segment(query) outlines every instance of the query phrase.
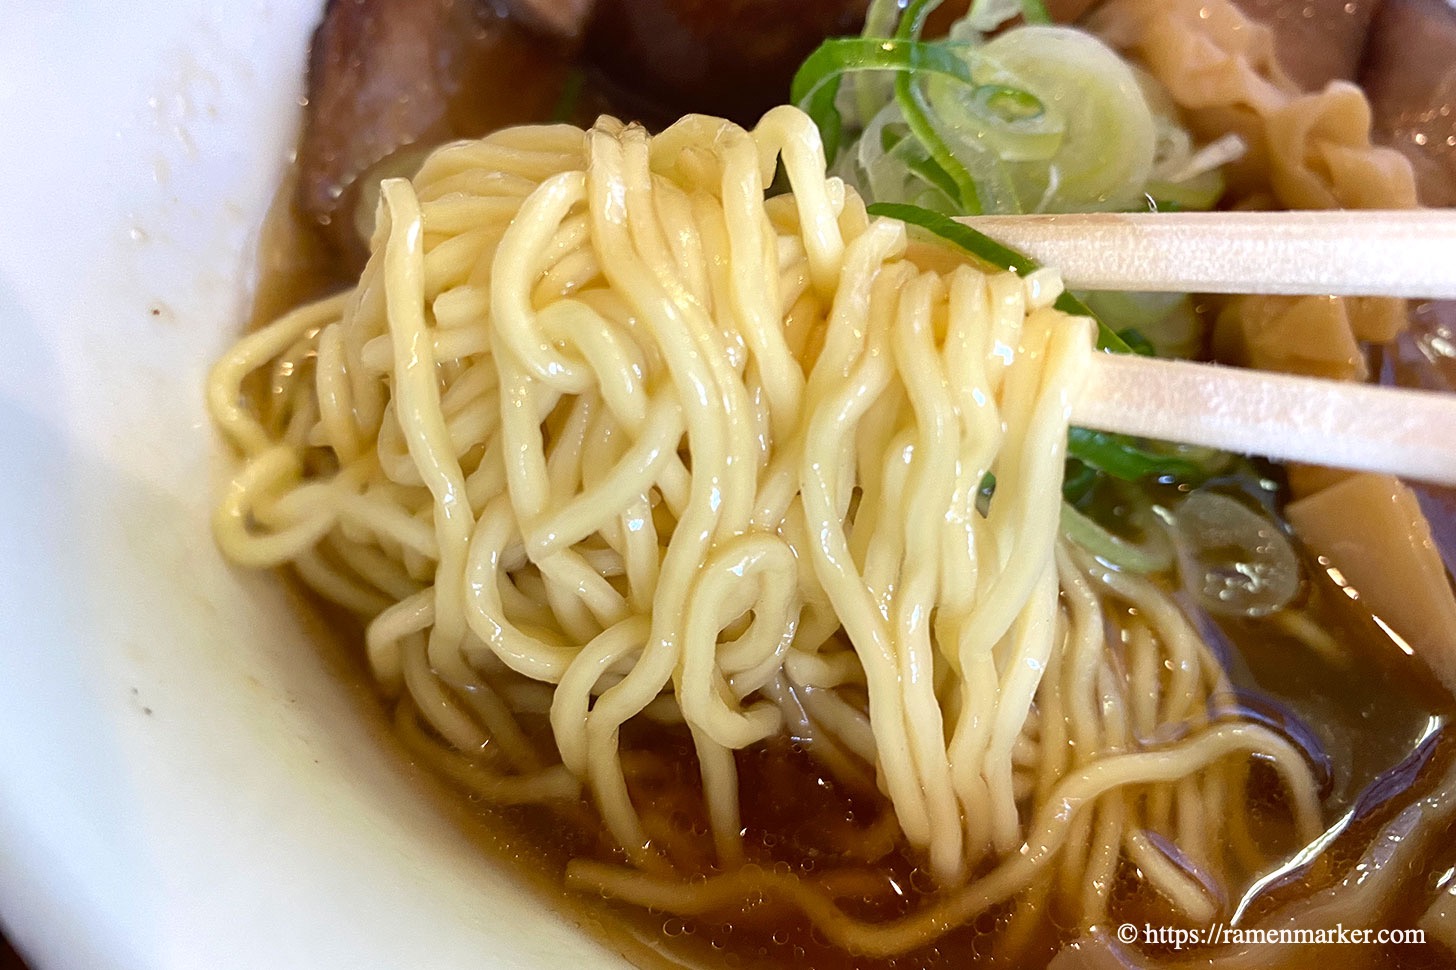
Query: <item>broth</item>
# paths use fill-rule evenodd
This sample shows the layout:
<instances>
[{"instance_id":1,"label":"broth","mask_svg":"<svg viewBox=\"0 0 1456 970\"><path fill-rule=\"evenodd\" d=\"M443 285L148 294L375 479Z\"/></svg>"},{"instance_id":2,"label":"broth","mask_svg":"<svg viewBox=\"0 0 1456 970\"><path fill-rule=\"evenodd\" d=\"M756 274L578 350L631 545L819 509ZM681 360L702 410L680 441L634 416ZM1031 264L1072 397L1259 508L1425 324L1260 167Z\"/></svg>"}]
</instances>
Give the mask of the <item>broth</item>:
<instances>
[{"instance_id":1,"label":"broth","mask_svg":"<svg viewBox=\"0 0 1456 970\"><path fill-rule=\"evenodd\" d=\"M579 857L622 860L587 799L564 807L493 805L442 780L391 728L389 712L363 662L359 623L284 573L330 667L347 683L383 746L416 766L418 783L434 794L440 809L474 844L602 942L644 968L687 966L767 969L800 965L821 970L929 970L977 965L1009 967L1042 966L1076 935L1076 927L1054 911L1031 927L1017 922L1015 905L1002 904L924 946L888 959L868 959L834 947L798 914L761 899L737 911L698 919L653 912L562 888L566 862ZM1227 634L1237 663L1255 673L1238 685L1272 684L1269 695L1287 701L1310 690L1319 701L1301 708L1330 718L1309 722L1336 769L1328 816L1354 811L1349 826L1307 865L1253 898L1243 925L1255 925L1284 905L1332 885L1355 865L1377 831L1456 762L1456 736L1445 726L1454 710L1405 664L1356 664L1344 671L1289 662L1287 653L1271 658L1271 646L1300 650L1246 625L1232 625ZM749 864L815 878L839 871L852 915L868 919L894 919L936 897L933 883L898 833L890 803L873 789L850 789L821 770L798 739L780 738L737 753L741 787L756 794L743 802ZM692 742L684 730L630 722L621 742L635 802L654 823L675 864L711 874L712 848ZM1437 850L1408 881L1409 893L1389 901L1380 926L1414 928L1442 874L1456 863L1456 825L1433 837ZM1108 924L1182 925L1176 916L1125 861L1118 872ZM1273 771L1254 769L1248 823L1262 844L1288 845L1288 818ZM1341 948L1342 961L1365 949L1378 967L1417 970L1451 966L1451 956L1432 943ZM537 747L549 751L553 743L545 717L521 718ZM1340 616L1332 609L1321 616L1351 634L1374 625L1367 616ZM1186 959L1199 953L1148 945L1147 957ZM1246 873L1249 885L1267 872Z\"/></svg>"}]
</instances>

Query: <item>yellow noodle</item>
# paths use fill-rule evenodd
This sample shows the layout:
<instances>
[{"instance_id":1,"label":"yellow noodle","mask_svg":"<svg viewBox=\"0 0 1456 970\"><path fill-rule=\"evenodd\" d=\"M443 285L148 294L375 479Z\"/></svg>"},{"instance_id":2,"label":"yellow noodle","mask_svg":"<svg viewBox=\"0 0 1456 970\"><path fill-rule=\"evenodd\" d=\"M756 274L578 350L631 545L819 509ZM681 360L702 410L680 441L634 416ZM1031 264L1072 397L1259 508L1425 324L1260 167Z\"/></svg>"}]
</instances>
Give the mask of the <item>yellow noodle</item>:
<instances>
[{"instance_id":1,"label":"yellow noodle","mask_svg":"<svg viewBox=\"0 0 1456 970\"><path fill-rule=\"evenodd\" d=\"M903 224L869 217L856 193L826 175L817 129L796 109L780 108L750 132L714 118L691 116L654 138L633 124L515 129L436 150L413 181L386 180L369 263L353 291L293 312L244 339L213 369L208 406L242 460L213 515L218 543L233 560L258 567L291 563L306 582L363 617L370 665L410 746L464 787L494 801L568 801L583 787L629 868L574 863L571 884L680 913L704 913L764 892L798 907L838 944L887 955L943 933L994 904L1019 896L1018 941L1060 907L1087 926L1105 918L1119 861L1137 861L1187 920L1205 918L1226 888L1208 846L1242 786L1217 780L1255 754L1277 768L1301 836L1320 828L1312 777L1294 747L1268 730L1234 720L1209 726L1205 706L1227 683L1208 649L1157 585L1108 570L1057 535L1069 410L1094 352L1092 322L1051 310L1060 281L959 267L945 274L912 261ZM847 791L881 791L890 806L849 855L873 862L903 839L942 889L925 908L890 924L862 924L839 910L832 890L746 865L735 752L789 731ZM624 726L640 720L685 726L696 751L708 837L694 842L632 791L657 769L621 745ZM547 714L556 751L548 758L516 719ZM1161 854L1154 836L1186 840L1196 874ZM272 383L263 415L244 403L252 374ZM793 193L764 198L780 160ZM692 883L680 867L702 863L724 874ZM1127 632L1127 643L1103 642L1108 620ZM982 482L989 473L998 486L983 510Z\"/></svg>"}]
</instances>

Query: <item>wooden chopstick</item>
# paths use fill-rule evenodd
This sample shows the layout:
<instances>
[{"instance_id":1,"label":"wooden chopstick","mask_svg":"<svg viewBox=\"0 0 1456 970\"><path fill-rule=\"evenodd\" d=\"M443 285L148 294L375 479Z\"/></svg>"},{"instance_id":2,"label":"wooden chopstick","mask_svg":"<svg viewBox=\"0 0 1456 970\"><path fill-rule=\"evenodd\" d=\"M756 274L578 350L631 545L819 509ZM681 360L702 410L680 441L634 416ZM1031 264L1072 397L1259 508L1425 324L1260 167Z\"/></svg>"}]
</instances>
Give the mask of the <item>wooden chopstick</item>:
<instances>
[{"instance_id":1,"label":"wooden chopstick","mask_svg":"<svg viewBox=\"0 0 1456 970\"><path fill-rule=\"evenodd\" d=\"M1456 298L1456 210L1164 213L986 216L959 220L1059 271L1068 289L1206 293L1241 293Z\"/></svg>"},{"instance_id":2,"label":"wooden chopstick","mask_svg":"<svg viewBox=\"0 0 1456 970\"><path fill-rule=\"evenodd\" d=\"M1089 428L1351 470L1382 472L1406 478L1456 486L1456 395L1291 376L1237 368L1126 355L1098 354L1083 393L1072 404L1072 423Z\"/></svg>"},{"instance_id":3,"label":"wooden chopstick","mask_svg":"<svg viewBox=\"0 0 1456 970\"><path fill-rule=\"evenodd\" d=\"M963 217L960 221L1058 271L1068 289L1123 291L1456 298L1456 210L1090 214ZM1229 451L1456 485L1456 395L1388 388L1128 355L1098 354L1083 394L1072 403L1072 423L1092 429L1217 448Z\"/></svg>"}]
</instances>

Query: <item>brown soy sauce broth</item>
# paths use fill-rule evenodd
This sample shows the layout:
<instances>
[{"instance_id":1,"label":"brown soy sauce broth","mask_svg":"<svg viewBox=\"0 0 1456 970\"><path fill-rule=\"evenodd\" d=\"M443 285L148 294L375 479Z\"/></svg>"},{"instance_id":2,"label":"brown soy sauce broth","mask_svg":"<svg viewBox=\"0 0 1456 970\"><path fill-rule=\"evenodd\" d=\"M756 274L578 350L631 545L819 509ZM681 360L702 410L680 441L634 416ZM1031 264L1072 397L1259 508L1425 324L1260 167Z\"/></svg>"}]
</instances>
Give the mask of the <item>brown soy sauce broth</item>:
<instances>
[{"instance_id":1,"label":"brown soy sauce broth","mask_svg":"<svg viewBox=\"0 0 1456 970\"><path fill-rule=\"evenodd\" d=\"M843 888L839 903L851 916L870 921L888 921L915 912L934 899L938 891L911 850L896 835L891 807L877 792L851 789L822 771L801 741L782 738L739 752L736 759L744 798L742 823L749 864L811 880L832 879ZM754 896L733 910L694 919L642 911L604 900L585 900L605 926L611 920L669 960L691 965L757 968L792 966L900 970L977 965L1044 966L1079 930L1054 908L1030 925L1016 923L1016 900L996 906L920 947L888 959L870 959L835 948L802 916L771 899ZM623 754L633 798L656 844L681 871L707 877L717 871L691 741L684 730L634 723L623 730ZM1456 738L1442 734L1431 740L1411 771L1363 807L1354 823L1306 867L1254 899L1243 925L1254 925L1280 908L1333 884L1355 865L1375 834L1456 758ZM601 830L572 827L579 820L528 807L502 809L478 804L478 822L505 846L520 838L557 874L577 854L621 861ZM1185 922L1124 861L1113 885L1108 924L1184 926ZM1423 872L1410 873L1408 897L1387 901L1380 926L1415 927L1443 870L1456 861L1456 830L1435 835L1431 845L1449 847L1426 860ZM1261 844L1288 846L1288 817L1275 773L1257 762L1249 780L1249 824ZM1449 967L1449 957L1432 946L1387 946L1378 965L1396 967ZM1148 958L1183 958L1189 953L1155 945L1142 948ZM532 725L542 745L551 743L542 723ZM1405 751L1384 768L1394 768L1410 751Z\"/></svg>"},{"instance_id":2,"label":"brown soy sauce broth","mask_svg":"<svg viewBox=\"0 0 1456 970\"><path fill-rule=\"evenodd\" d=\"M767 899L750 899L734 911L690 919L642 910L562 888L564 868L573 857L623 861L586 800L560 811L539 806L497 807L456 791L420 766L414 774L473 842L591 932L642 966L913 968L1045 965L1079 930L1053 909L1035 924L1017 923L1015 902L998 906L914 950L891 959L871 960L836 949L794 910ZM1332 665L1268 621L1218 619L1194 613L1206 636L1222 649L1237 687L1257 695L1265 713L1301 726L1330 765L1327 819L1352 807L1377 779L1408 757L1432 721L1456 714L1451 703L1310 558L1305 561L1308 582L1300 606L1343 647L1349 663ZM824 774L802 742L783 737L737 754L745 840L750 863L816 881L829 872L856 872L859 884L839 901L852 916L886 921L918 910L938 893L911 850L898 837L889 803L873 789L853 788ZM621 737L631 792L659 846L684 872L713 873L713 852L692 745L684 730L632 723ZM346 261L294 206L294 173L286 180L264 230L254 322L350 283ZM1456 755L1456 740L1443 732L1420 769L1389 790L1302 872L1259 898L1250 908L1246 924L1338 880L1358 859L1374 834ZM389 728L390 712L368 676L358 623L289 579L328 664L347 684L392 756L414 761ZM1415 927L1442 873L1456 862L1456 830L1434 837L1435 851L1407 881L1407 895L1389 902L1382 925ZM1182 926L1181 921L1125 861L1116 879L1108 922ZM1250 778L1249 825L1269 845L1287 845L1288 819L1273 772L1257 764ZM1435 947L1406 945L1377 954L1377 966L1450 967L1453 959ZM545 718L525 716L521 721L544 754L555 751ZM1145 946L1147 957L1187 960L1189 952Z\"/></svg>"}]
</instances>

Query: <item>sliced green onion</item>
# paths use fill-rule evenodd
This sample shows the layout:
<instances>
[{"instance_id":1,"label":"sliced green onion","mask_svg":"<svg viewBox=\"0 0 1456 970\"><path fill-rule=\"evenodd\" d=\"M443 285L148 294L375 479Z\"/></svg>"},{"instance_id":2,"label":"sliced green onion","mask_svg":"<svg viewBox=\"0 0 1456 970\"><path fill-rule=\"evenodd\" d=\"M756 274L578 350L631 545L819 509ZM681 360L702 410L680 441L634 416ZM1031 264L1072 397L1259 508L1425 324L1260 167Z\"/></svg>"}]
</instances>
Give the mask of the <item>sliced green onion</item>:
<instances>
[{"instance_id":1,"label":"sliced green onion","mask_svg":"<svg viewBox=\"0 0 1456 970\"><path fill-rule=\"evenodd\" d=\"M895 99L912 133L924 145L931 160L950 177L957 190L954 196L966 214L980 214L982 207L974 179L943 139L931 120L932 111L923 91L916 82L916 76L902 71L895 78ZM897 28L896 37L900 40L913 41L919 39L929 14L940 5L941 0L911 0Z\"/></svg>"},{"instance_id":2,"label":"sliced green onion","mask_svg":"<svg viewBox=\"0 0 1456 970\"><path fill-rule=\"evenodd\" d=\"M923 146L906 131L897 135L888 124L882 131L882 144L885 156L899 160L909 172L940 191L950 200L957 200L960 194L959 188L949 174L931 158L916 151L923 152Z\"/></svg>"},{"instance_id":3,"label":"sliced green onion","mask_svg":"<svg viewBox=\"0 0 1456 970\"><path fill-rule=\"evenodd\" d=\"M1019 196L1036 211L1096 211L1126 209L1141 201L1155 156L1157 126L1134 73L1113 49L1089 34L1072 28L1052 26L1024 26L998 34L975 52L971 73L979 85L996 84L1027 91L1047 106L1045 119L1005 122L986 112L979 113L990 120L987 137L1004 128L1006 138L991 137L990 146L1011 164ZM957 122L955 112L944 112L937 122Z\"/></svg>"},{"instance_id":4,"label":"sliced green onion","mask_svg":"<svg viewBox=\"0 0 1456 970\"><path fill-rule=\"evenodd\" d=\"M895 80L895 93L896 101L912 132L925 147L931 159L952 181L957 191L952 197L959 203L959 208L967 214L980 214L983 209L974 179L946 143L931 121L931 109L923 92L910 73L899 73Z\"/></svg>"},{"instance_id":5,"label":"sliced green onion","mask_svg":"<svg viewBox=\"0 0 1456 970\"><path fill-rule=\"evenodd\" d=\"M1299 591L1302 575L1299 558L1286 535L1276 522L1231 496L1201 489L1192 493L1173 513L1172 530L1182 583L1202 608L1214 614L1250 617L1267 616L1284 608Z\"/></svg>"},{"instance_id":6,"label":"sliced green onion","mask_svg":"<svg viewBox=\"0 0 1456 970\"><path fill-rule=\"evenodd\" d=\"M824 41L801 65L792 82L791 101L807 113L820 130L827 160L832 163L838 152L842 133L843 120L836 105L837 96L844 76L851 73L869 71L890 71L906 77L912 74L943 75L974 87L967 63L952 50L942 45L902 39L836 38Z\"/></svg>"},{"instance_id":7,"label":"sliced green onion","mask_svg":"<svg viewBox=\"0 0 1456 970\"><path fill-rule=\"evenodd\" d=\"M1156 349L1152 343L1138 329L1131 327L1126 327L1117 332L1134 354L1150 357L1157 356Z\"/></svg>"},{"instance_id":8,"label":"sliced green onion","mask_svg":"<svg viewBox=\"0 0 1456 970\"><path fill-rule=\"evenodd\" d=\"M1022 0L1023 20L1029 24L1051 24L1053 21L1042 0Z\"/></svg>"},{"instance_id":9,"label":"sliced green onion","mask_svg":"<svg viewBox=\"0 0 1456 970\"><path fill-rule=\"evenodd\" d=\"M862 74L854 79L852 93L858 120L862 125L876 114L880 107L890 102L893 96L893 80ZM871 0L868 7L861 36L865 38L884 39L893 37L901 12L901 0Z\"/></svg>"},{"instance_id":10,"label":"sliced green onion","mask_svg":"<svg viewBox=\"0 0 1456 970\"><path fill-rule=\"evenodd\" d=\"M1045 107L1041 101L1029 92L1018 88L996 84L987 84L977 88L973 97L973 103L987 113L1006 122L1014 122L1030 120L1041 117L1045 112Z\"/></svg>"},{"instance_id":11,"label":"sliced green onion","mask_svg":"<svg viewBox=\"0 0 1456 970\"><path fill-rule=\"evenodd\" d=\"M1052 22L1041 0L974 0L969 9L957 26L962 23L981 34L991 34L1012 20L1019 14L1027 24L1046 24Z\"/></svg>"},{"instance_id":12,"label":"sliced green onion","mask_svg":"<svg viewBox=\"0 0 1456 970\"><path fill-rule=\"evenodd\" d=\"M1166 535L1154 529L1149 529L1143 542L1136 543L1120 537L1064 501L1061 507L1060 525L1063 534L1106 563L1127 571L1145 575L1167 571L1174 564L1174 550Z\"/></svg>"},{"instance_id":13,"label":"sliced green onion","mask_svg":"<svg viewBox=\"0 0 1456 970\"><path fill-rule=\"evenodd\" d=\"M1065 464L1062 490L1065 501L1077 504L1087 497L1100 478L1100 472L1078 459L1068 458Z\"/></svg>"},{"instance_id":14,"label":"sliced green onion","mask_svg":"<svg viewBox=\"0 0 1456 970\"><path fill-rule=\"evenodd\" d=\"M1154 479L1168 479L1186 482L1200 482L1217 473L1224 465L1224 453L1201 449L1185 449L1117 434L1074 427L1068 433L1068 450L1070 454L1111 477L1132 482Z\"/></svg>"},{"instance_id":15,"label":"sliced green onion","mask_svg":"<svg viewBox=\"0 0 1456 970\"><path fill-rule=\"evenodd\" d=\"M926 21L931 13L941 4L942 0L910 0L904 6L904 13L896 29L896 37L900 39L918 40L922 34Z\"/></svg>"},{"instance_id":16,"label":"sliced green onion","mask_svg":"<svg viewBox=\"0 0 1456 970\"><path fill-rule=\"evenodd\" d=\"M901 4L900 0L871 0L866 13L863 36L867 38L888 37L892 36L900 16Z\"/></svg>"},{"instance_id":17,"label":"sliced green onion","mask_svg":"<svg viewBox=\"0 0 1456 970\"><path fill-rule=\"evenodd\" d=\"M968 58L977 86L968 92L964 85L939 77L928 77L924 83L927 100L939 131L958 138L968 151L979 157L965 159L968 167L974 167L983 155L1004 169L1008 163L1033 162L1049 163L1060 149L1066 133L1065 119L1050 111L1043 100L1024 88L1011 83L1004 72L987 70L974 58ZM983 204L990 210L992 200L986 198L984 188L978 183L983 192ZM1000 174L1005 181L1011 181L1010 171ZM1022 211L1019 203L1013 211Z\"/></svg>"}]
</instances>

